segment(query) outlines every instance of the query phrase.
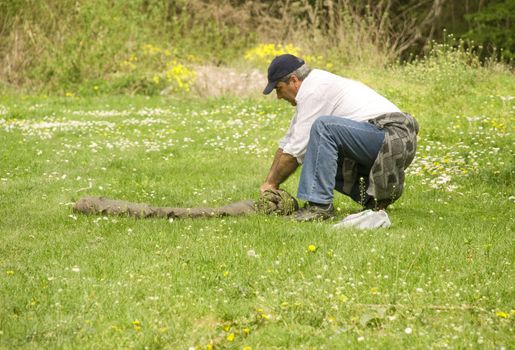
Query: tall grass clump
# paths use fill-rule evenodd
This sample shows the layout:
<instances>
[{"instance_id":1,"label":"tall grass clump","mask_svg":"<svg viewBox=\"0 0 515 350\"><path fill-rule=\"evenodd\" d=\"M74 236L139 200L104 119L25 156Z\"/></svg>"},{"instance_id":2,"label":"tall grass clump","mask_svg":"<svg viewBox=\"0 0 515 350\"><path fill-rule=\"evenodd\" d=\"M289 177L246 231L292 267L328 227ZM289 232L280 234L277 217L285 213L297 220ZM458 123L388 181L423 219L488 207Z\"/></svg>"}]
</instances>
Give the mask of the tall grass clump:
<instances>
[{"instance_id":1,"label":"tall grass clump","mask_svg":"<svg viewBox=\"0 0 515 350\"><path fill-rule=\"evenodd\" d=\"M425 57L417 59L402 66L403 78L413 82L421 86L426 94L425 98L437 104L445 103L455 96L463 93L474 86L476 81L484 74L477 55L471 51L465 48L463 42L458 42L451 35L445 42L441 43L434 42L430 51Z\"/></svg>"},{"instance_id":2,"label":"tall grass clump","mask_svg":"<svg viewBox=\"0 0 515 350\"><path fill-rule=\"evenodd\" d=\"M259 19L257 27L262 39L280 43L292 43L303 48L306 54L315 57L323 55L337 67L343 67L356 64L374 66L382 66L394 59L397 54L394 43L391 39L390 20L387 13L381 13L381 6L376 10L370 7L363 9L359 6L347 1L332 0L326 1L317 0L315 1L299 0L286 2L275 2L269 6L263 5L255 5L254 11Z\"/></svg>"},{"instance_id":3,"label":"tall grass clump","mask_svg":"<svg viewBox=\"0 0 515 350\"><path fill-rule=\"evenodd\" d=\"M34 2L25 0L0 4L0 15L3 25L0 32L4 39L0 44L0 60L3 64L0 77L5 84L14 88L23 87L33 91L58 92L78 91L82 93L117 92L130 92L153 94L161 84L155 84L158 76L162 82L167 74L176 90L187 91L187 81L193 75L188 72L184 73L193 62L221 62L221 58L230 59L253 39L253 34L233 23L236 19L224 15L221 9L211 11L212 5L185 1L169 2L154 0L116 1L56 1ZM160 50L151 51L148 47L155 47Z\"/></svg>"},{"instance_id":4,"label":"tall grass clump","mask_svg":"<svg viewBox=\"0 0 515 350\"><path fill-rule=\"evenodd\" d=\"M509 67L494 61L482 63L479 54L468 47L465 42L455 39L451 34L441 43L433 42L431 49L427 55L404 64L399 64L392 66L392 72L413 86L409 91L404 93L412 105L425 106L432 111L435 118L451 111L461 115L466 112L477 113L483 109L480 105L474 105L471 101L477 101L477 95L488 96L496 91L485 91L485 86L496 86L494 80L506 80L507 84L513 84L513 75ZM469 100L462 98L470 94Z\"/></svg>"}]
</instances>

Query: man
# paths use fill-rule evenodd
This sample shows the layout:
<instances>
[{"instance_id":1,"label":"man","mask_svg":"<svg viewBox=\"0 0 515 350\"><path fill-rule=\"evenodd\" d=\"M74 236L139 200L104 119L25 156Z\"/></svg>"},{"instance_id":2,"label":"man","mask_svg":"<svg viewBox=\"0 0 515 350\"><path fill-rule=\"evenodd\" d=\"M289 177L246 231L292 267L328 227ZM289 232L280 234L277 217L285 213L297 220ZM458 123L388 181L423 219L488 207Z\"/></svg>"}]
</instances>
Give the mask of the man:
<instances>
[{"instance_id":1,"label":"man","mask_svg":"<svg viewBox=\"0 0 515 350\"><path fill-rule=\"evenodd\" d=\"M418 125L414 118L401 112L394 104L364 84L317 69L311 70L302 59L286 53L273 59L268 69L268 83L263 92L265 96L275 89L278 98L286 100L296 108L289 130L280 142L267 178L260 188L261 192L278 188L299 166L303 164L298 191L298 198L306 200L306 205L294 214L293 218L299 221L323 220L333 217L333 188L369 209L382 210L399 198L403 190L404 170L414 158Z\"/></svg>"}]
</instances>

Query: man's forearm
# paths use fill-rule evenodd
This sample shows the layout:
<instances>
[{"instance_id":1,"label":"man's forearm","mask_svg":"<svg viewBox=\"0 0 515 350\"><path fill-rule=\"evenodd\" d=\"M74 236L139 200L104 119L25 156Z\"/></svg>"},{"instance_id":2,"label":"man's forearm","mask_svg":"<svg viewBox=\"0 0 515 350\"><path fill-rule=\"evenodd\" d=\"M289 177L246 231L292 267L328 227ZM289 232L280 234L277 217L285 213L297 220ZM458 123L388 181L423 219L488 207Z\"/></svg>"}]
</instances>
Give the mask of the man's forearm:
<instances>
[{"instance_id":1,"label":"man's forearm","mask_svg":"<svg viewBox=\"0 0 515 350\"><path fill-rule=\"evenodd\" d=\"M277 166L281 157L283 153L283 149L282 148L278 148L275 154L273 162L268 174L267 179L273 171Z\"/></svg>"},{"instance_id":2,"label":"man's forearm","mask_svg":"<svg viewBox=\"0 0 515 350\"><path fill-rule=\"evenodd\" d=\"M279 148L276 153L273 163L267 178L266 182L275 188L276 188L282 183L296 170L299 165L296 158L288 154L283 153L283 150Z\"/></svg>"}]
</instances>

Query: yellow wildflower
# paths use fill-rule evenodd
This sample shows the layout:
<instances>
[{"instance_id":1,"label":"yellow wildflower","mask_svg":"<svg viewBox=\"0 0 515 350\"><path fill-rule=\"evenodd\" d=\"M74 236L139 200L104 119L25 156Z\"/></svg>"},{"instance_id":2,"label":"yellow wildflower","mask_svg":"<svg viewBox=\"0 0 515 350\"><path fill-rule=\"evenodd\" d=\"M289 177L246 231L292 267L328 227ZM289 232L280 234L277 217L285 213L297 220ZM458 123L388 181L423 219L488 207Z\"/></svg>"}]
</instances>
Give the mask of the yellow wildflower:
<instances>
[{"instance_id":1,"label":"yellow wildflower","mask_svg":"<svg viewBox=\"0 0 515 350\"><path fill-rule=\"evenodd\" d=\"M308 246L308 251L311 252L315 252L317 249L318 248L314 245L312 244Z\"/></svg>"},{"instance_id":2,"label":"yellow wildflower","mask_svg":"<svg viewBox=\"0 0 515 350\"><path fill-rule=\"evenodd\" d=\"M134 330L139 331L143 330L142 329L142 325L140 321L138 320L136 320L132 322L134 329Z\"/></svg>"},{"instance_id":3,"label":"yellow wildflower","mask_svg":"<svg viewBox=\"0 0 515 350\"><path fill-rule=\"evenodd\" d=\"M245 348L244 346L242 350L251 350L253 349L249 346L245 346Z\"/></svg>"},{"instance_id":4,"label":"yellow wildflower","mask_svg":"<svg viewBox=\"0 0 515 350\"><path fill-rule=\"evenodd\" d=\"M247 326L246 328L243 328L243 332L245 335L249 335L250 334L250 330Z\"/></svg>"},{"instance_id":5,"label":"yellow wildflower","mask_svg":"<svg viewBox=\"0 0 515 350\"><path fill-rule=\"evenodd\" d=\"M251 61L268 64L274 57L283 54L287 53L299 56L301 49L291 44L284 45L278 44L259 44L259 45L247 51L244 56L245 60Z\"/></svg>"},{"instance_id":6,"label":"yellow wildflower","mask_svg":"<svg viewBox=\"0 0 515 350\"><path fill-rule=\"evenodd\" d=\"M7 273L6 274L10 276L14 275L14 271L13 270L9 270L5 272Z\"/></svg>"},{"instance_id":7,"label":"yellow wildflower","mask_svg":"<svg viewBox=\"0 0 515 350\"><path fill-rule=\"evenodd\" d=\"M196 72L181 64L174 60L168 64L168 69L165 73L165 78L170 82L174 82L177 89L181 91L190 91L190 88L196 76Z\"/></svg>"},{"instance_id":8,"label":"yellow wildflower","mask_svg":"<svg viewBox=\"0 0 515 350\"><path fill-rule=\"evenodd\" d=\"M378 288L376 287L374 287L370 289L370 293L375 294L379 293L378 292Z\"/></svg>"},{"instance_id":9,"label":"yellow wildflower","mask_svg":"<svg viewBox=\"0 0 515 350\"><path fill-rule=\"evenodd\" d=\"M235 338L235 334L233 333L229 333L231 334L227 335L226 339L230 342L233 342Z\"/></svg>"},{"instance_id":10,"label":"yellow wildflower","mask_svg":"<svg viewBox=\"0 0 515 350\"><path fill-rule=\"evenodd\" d=\"M501 311L497 311L496 313L496 317L497 316L501 318L509 318L509 317L508 313Z\"/></svg>"}]
</instances>

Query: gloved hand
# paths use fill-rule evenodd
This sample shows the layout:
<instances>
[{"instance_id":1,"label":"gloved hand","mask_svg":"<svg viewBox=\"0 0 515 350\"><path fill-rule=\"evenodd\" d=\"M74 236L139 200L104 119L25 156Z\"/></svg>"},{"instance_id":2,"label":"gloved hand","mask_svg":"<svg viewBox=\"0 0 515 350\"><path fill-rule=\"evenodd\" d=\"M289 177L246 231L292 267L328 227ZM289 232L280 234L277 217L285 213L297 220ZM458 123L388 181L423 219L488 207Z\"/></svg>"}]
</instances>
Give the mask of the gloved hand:
<instances>
[{"instance_id":1,"label":"gloved hand","mask_svg":"<svg viewBox=\"0 0 515 350\"><path fill-rule=\"evenodd\" d=\"M262 193L259 199L256 204L257 210L260 213L270 215L270 214L285 215L289 215L298 209L298 203L296 199L287 192L283 190L279 189L269 189Z\"/></svg>"}]
</instances>

